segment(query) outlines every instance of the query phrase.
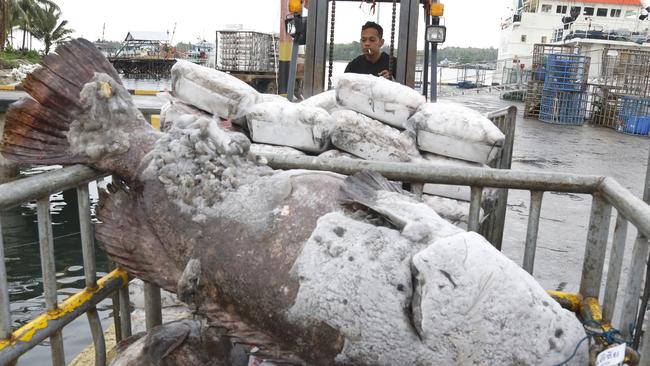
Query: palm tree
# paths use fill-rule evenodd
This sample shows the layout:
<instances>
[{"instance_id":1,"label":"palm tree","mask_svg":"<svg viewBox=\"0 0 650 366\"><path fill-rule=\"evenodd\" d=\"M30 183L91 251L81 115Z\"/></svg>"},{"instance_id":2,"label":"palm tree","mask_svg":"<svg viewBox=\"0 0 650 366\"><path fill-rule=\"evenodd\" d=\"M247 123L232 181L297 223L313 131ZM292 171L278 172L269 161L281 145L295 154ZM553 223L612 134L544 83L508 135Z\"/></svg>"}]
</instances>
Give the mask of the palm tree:
<instances>
[{"instance_id":1,"label":"palm tree","mask_svg":"<svg viewBox=\"0 0 650 366\"><path fill-rule=\"evenodd\" d=\"M52 0L0 0L0 50L3 50L7 42L7 37L16 26L23 30L23 48L25 48L26 32L30 32L31 23L35 12L39 10L40 6L52 7L59 11L58 5Z\"/></svg>"},{"instance_id":2,"label":"palm tree","mask_svg":"<svg viewBox=\"0 0 650 366\"><path fill-rule=\"evenodd\" d=\"M57 44L69 40L73 30L66 28L68 21L66 20L59 21L61 14L58 8L47 5L43 7L38 7L34 14L34 17L31 24L31 32L34 37L42 41L45 46L45 54L49 53L52 44Z\"/></svg>"}]
</instances>

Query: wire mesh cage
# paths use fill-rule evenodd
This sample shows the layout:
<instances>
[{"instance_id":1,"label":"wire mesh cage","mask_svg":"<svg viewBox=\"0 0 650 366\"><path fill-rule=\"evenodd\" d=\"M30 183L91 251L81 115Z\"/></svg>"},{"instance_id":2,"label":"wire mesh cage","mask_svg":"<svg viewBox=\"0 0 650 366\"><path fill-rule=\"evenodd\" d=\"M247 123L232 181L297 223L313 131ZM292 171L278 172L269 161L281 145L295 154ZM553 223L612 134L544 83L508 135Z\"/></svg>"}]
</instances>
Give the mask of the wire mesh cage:
<instances>
[{"instance_id":1,"label":"wire mesh cage","mask_svg":"<svg viewBox=\"0 0 650 366\"><path fill-rule=\"evenodd\" d=\"M567 91L580 92L586 90L589 71L589 62L590 58L585 56L570 54L553 54L548 56L545 70L544 83L544 89L555 91ZM538 72L543 69L538 69Z\"/></svg>"},{"instance_id":2,"label":"wire mesh cage","mask_svg":"<svg viewBox=\"0 0 650 366\"><path fill-rule=\"evenodd\" d=\"M539 118L543 87L547 72L548 56L558 54L568 54L577 55L581 49L577 46L541 44L535 44L533 50L533 56L532 60L530 81L528 81L525 102L524 116L531 118Z\"/></svg>"},{"instance_id":3,"label":"wire mesh cage","mask_svg":"<svg viewBox=\"0 0 650 366\"><path fill-rule=\"evenodd\" d=\"M623 133L647 136L650 131L650 51L635 49L630 49L607 47L603 52L601 73L598 84L591 88L592 100L590 111L590 124L607 127Z\"/></svg>"},{"instance_id":4,"label":"wire mesh cage","mask_svg":"<svg viewBox=\"0 0 650 366\"><path fill-rule=\"evenodd\" d=\"M607 86L612 90L621 94L639 96L650 96L650 51L645 50L613 48L609 47L604 50L602 58L601 81L601 85Z\"/></svg>"},{"instance_id":5,"label":"wire mesh cage","mask_svg":"<svg viewBox=\"0 0 650 366\"><path fill-rule=\"evenodd\" d=\"M217 31L217 68L221 70L228 71L259 72L275 72L278 53L278 37L271 34L247 31Z\"/></svg>"},{"instance_id":6,"label":"wire mesh cage","mask_svg":"<svg viewBox=\"0 0 650 366\"><path fill-rule=\"evenodd\" d=\"M547 90L543 90L539 116L539 120L548 123L570 125L581 125L584 123L587 106L587 92L582 92Z\"/></svg>"}]
</instances>

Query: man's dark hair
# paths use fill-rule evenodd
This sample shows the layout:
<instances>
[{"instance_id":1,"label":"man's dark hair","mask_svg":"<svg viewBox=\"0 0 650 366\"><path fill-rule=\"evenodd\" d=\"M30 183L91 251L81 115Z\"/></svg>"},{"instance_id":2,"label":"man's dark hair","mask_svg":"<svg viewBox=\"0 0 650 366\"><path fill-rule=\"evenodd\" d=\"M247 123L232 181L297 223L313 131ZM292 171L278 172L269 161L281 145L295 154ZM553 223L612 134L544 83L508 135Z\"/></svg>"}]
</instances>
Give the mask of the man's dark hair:
<instances>
[{"instance_id":1,"label":"man's dark hair","mask_svg":"<svg viewBox=\"0 0 650 366\"><path fill-rule=\"evenodd\" d=\"M368 21L362 27L362 31L367 29L369 28L373 28L377 30L378 34L380 39L383 39L383 28L378 24L376 22Z\"/></svg>"}]
</instances>

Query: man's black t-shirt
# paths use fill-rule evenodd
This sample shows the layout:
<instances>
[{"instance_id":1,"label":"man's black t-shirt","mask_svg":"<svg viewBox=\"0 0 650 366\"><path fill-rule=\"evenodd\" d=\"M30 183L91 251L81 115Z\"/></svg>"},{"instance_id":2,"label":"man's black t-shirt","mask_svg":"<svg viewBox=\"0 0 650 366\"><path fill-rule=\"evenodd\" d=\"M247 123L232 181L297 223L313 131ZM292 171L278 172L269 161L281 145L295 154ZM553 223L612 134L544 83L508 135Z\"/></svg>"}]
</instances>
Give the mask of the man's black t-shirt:
<instances>
[{"instance_id":1,"label":"man's black t-shirt","mask_svg":"<svg viewBox=\"0 0 650 366\"><path fill-rule=\"evenodd\" d=\"M379 76L379 73L384 70L389 70L389 55L383 51L379 60L375 63L371 63L366 59L365 55L361 55L349 62L345 70L346 73L350 72L353 73L366 74L370 74L375 76ZM395 78L395 63L394 65L392 73L393 78Z\"/></svg>"}]
</instances>

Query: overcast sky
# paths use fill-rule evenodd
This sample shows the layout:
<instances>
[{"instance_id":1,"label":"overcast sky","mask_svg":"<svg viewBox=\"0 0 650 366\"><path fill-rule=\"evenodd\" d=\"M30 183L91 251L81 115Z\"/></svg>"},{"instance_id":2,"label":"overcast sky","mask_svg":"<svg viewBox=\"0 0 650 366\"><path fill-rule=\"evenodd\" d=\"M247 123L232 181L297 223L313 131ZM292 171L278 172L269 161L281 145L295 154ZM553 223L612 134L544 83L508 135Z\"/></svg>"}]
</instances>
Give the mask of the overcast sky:
<instances>
[{"instance_id":1,"label":"overcast sky","mask_svg":"<svg viewBox=\"0 0 650 366\"><path fill-rule=\"evenodd\" d=\"M224 28L229 24L241 24L247 29L265 32L278 32L280 25L280 0L241 0L237 1L215 0L210 1L188 0L107 0L55 0L62 10L63 18L69 21L69 27L75 30L75 36L81 36L93 41L101 38L103 25L105 24L105 40L123 40L128 31L153 31L172 32L176 23L176 30L173 42L193 42L200 38L214 42L215 30ZM444 46L479 47L498 47L501 20L508 14L508 8L514 2L511 0L454 0L445 2L445 22L448 29L447 41ZM377 20L377 14L370 14L370 6L365 4L360 7L361 2L337 2L335 42L342 43L358 40L360 27L366 20ZM390 27L391 3L379 4L379 22L385 29L385 37L387 44L390 36Z\"/></svg>"}]
</instances>

